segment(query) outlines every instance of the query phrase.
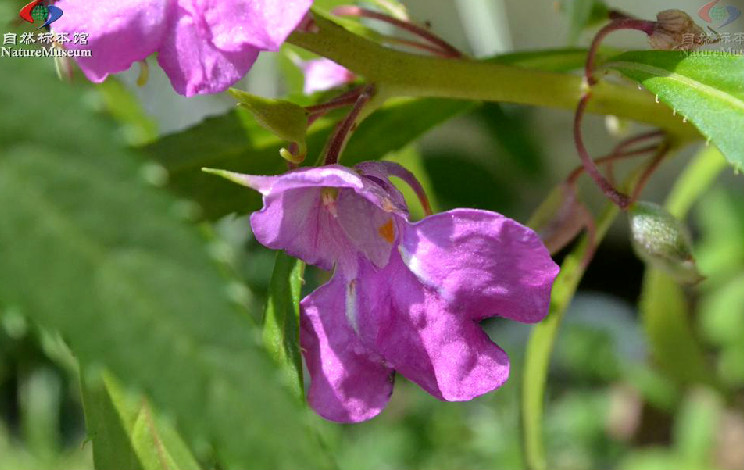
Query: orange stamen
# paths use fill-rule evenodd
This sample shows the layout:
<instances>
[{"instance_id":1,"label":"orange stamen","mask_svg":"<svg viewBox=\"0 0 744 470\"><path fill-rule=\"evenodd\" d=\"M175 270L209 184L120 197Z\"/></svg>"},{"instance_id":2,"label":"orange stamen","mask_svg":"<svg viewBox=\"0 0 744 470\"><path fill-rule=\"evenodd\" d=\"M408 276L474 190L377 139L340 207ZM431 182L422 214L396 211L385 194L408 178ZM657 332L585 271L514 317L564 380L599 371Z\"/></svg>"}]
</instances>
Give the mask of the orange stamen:
<instances>
[{"instance_id":1,"label":"orange stamen","mask_svg":"<svg viewBox=\"0 0 744 470\"><path fill-rule=\"evenodd\" d=\"M393 244L395 237L395 232L392 219L390 219L386 223L379 227L378 232L387 242Z\"/></svg>"}]
</instances>

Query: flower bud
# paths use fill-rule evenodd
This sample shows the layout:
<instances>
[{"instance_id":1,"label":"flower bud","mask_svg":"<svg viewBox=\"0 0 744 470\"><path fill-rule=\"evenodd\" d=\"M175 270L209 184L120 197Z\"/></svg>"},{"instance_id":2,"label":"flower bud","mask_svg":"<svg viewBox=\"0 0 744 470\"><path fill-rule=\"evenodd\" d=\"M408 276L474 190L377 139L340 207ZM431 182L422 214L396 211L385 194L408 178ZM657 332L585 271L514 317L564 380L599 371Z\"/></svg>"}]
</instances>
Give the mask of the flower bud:
<instances>
[{"instance_id":1,"label":"flower bud","mask_svg":"<svg viewBox=\"0 0 744 470\"><path fill-rule=\"evenodd\" d=\"M705 44L705 33L703 29L695 23L689 15L681 10L672 9L663 11L657 14L657 21L652 34L649 37L650 44L653 49L662 50L693 50Z\"/></svg>"},{"instance_id":2,"label":"flower bud","mask_svg":"<svg viewBox=\"0 0 744 470\"><path fill-rule=\"evenodd\" d=\"M647 202L638 202L631 207L628 212L630 220L633 247L639 257L651 265L665 272L681 283L696 283L704 279L698 270L692 254L690 236L685 226L666 210L655 204Z\"/></svg>"}]
</instances>

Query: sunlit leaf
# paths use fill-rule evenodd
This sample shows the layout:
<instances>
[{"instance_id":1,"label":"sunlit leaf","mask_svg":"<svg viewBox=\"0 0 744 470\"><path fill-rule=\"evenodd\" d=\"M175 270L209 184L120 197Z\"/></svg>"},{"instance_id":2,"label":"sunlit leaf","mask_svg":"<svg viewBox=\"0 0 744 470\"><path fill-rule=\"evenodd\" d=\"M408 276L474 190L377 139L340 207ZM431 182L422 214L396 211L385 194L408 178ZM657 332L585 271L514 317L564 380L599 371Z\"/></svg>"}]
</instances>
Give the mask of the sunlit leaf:
<instances>
[{"instance_id":1,"label":"sunlit leaf","mask_svg":"<svg viewBox=\"0 0 744 470\"><path fill-rule=\"evenodd\" d=\"M681 119L688 119L718 148L735 168L744 169L744 84L744 56L717 52L706 52L691 53L683 51L633 51L614 57L606 65L637 81L650 91L658 96L658 100L671 107Z\"/></svg>"}]
</instances>

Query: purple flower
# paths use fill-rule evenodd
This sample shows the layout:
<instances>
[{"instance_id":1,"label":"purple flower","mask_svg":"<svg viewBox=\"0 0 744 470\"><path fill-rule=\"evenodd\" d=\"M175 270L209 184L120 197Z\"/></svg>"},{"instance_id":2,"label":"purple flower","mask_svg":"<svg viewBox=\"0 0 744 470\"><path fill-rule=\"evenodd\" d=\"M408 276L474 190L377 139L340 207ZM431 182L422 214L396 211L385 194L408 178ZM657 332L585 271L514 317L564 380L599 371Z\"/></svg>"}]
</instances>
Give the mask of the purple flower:
<instances>
[{"instance_id":1,"label":"purple flower","mask_svg":"<svg viewBox=\"0 0 744 470\"><path fill-rule=\"evenodd\" d=\"M74 0L60 0L56 3L65 13L53 26L58 33L89 33L88 45L68 43L66 47L90 49L93 57L76 59L85 74L91 81L102 82L108 75L126 70L135 62L144 59L157 51L157 61L169 77L175 90L184 95L221 92L243 77L253 64L261 50L276 50L302 19L312 4L312 0L120 0L114 2Z\"/></svg>"},{"instance_id":2,"label":"purple flower","mask_svg":"<svg viewBox=\"0 0 744 470\"><path fill-rule=\"evenodd\" d=\"M450 401L468 400L500 387L510 375L507 354L492 342L478 324L482 319L497 316L528 323L540 321L548 312L551 286L559 270L535 232L495 212L466 209L454 210L427 217L416 223L409 223L402 197L384 175L402 176L419 187L406 170L388 163L364 163L354 171L340 166L296 170L281 176L268 177L228 174L229 178L260 191L264 197L264 208L250 216L256 239L270 248L281 249L323 269L339 266L331 280L301 301L301 345L310 376L308 402L319 415L338 422L356 422L370 419L382 411L392 392L395 370L437 398Z\"/></svg>"},{"instance_id":3,"label":"purple flower","mask_svg":"<svg viewBox=\"0 0 744 470\"><path fill-rule=\"evenodd\" d=\"M346 68L326 58L322 58L304 62L300 65L305 76L304 89L304 94L310 94L335 88L355 80L356 76Z\"/></svg>"}]
</instances>

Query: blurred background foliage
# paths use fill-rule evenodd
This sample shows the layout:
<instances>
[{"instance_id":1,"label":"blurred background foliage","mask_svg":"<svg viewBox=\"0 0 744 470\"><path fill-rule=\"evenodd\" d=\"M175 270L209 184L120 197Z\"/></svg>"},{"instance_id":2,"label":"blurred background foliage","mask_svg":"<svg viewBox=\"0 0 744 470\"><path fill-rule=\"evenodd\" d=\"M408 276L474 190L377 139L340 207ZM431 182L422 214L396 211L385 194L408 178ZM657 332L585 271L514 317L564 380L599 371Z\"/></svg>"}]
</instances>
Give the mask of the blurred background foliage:
<instances>
[{"instance_id":1,"label":"blurred background foliage","mask_svg":"<svg viewBox=\"0 0 744 470\"><path fill-rule=\"evenodd\" d=\"M709 277L702 285L668 295L681 295L684 317L714 379L707 381L684 380L655 360L638 308L645 268L631 252L626 223L620 219L600 248L584 278L561 327L549 374L545 429L548 460L554 469L744 469L744 195L740 181L728 170L694 206L688 218L701 271ZM0 86L12 92L1 93L0 164L17 159L19 142L59 160L57 152L85 150L97 154L87 165L135 168L141 182L163 193L168 174L147 159L163 148L151 142L233 107L233 100L225 96L184 99L174 94L161 72L153 67L149 84L135 88L136 70L95 88L77 77L74 86L55 82L52 62L17 58L12 65L3 58ZM570 113L488 104L465 110L413 143L386 155L412 169L424 182L437 210L466 206L494 210L523 221L561 178L577 164L570 138ZM529 326L489 319L485 329L511 355L513 376L504 388L467 403L441 403L400 377L390 407L379 417L367 423L343 426L311 419L320 440L341 469L496 469L525 467L520 447L519 378ZM86 435L77 366L60 335L43 329L20 307L0 296L0 469L93 468L91 446ZM476 56L540 47L559 47L571 43L587 44L588 34L581 29L591 18L591 2L564 0L561 8L546 1L529 6L517 0L410 1L406 1L414 18L431 23L434 30ZM259 323L268 295L275 254L255 243L245 217L231 215L197 228L211 241L207 249L232 282L224 281L230 298ZM265 55L240 87L265 96L299 96L296 72L287 73L290 54ZM679 172L698 149L688 149L659 171L644 197L661 203ZM587 123L595 148L610 148L619 133L601 117ZM179 220L198 220L202 210L189 201L168 196L171 210ZM186 435L203 469L215 466L212 444ZM649 18L662 6L636 1L615 5ZM305 293L327 279L324 273L308 269ZM234 128L260 144L263 130L251 126ZM13 18L20 2L0 3L1 18ZM618 47L643 47L642 41L620 35ZM26 263L43 267L39 252L24 253ZM268 171L280 171L282 162L277 158L260 163ZM596 211L596 193L587 185L583 198ZM693 13L700 2L690 1L674 4ZM0 244L0 264L15 246ZM96 223L118 226L120 213ZM275 378L255 374L255 380L276 384ZM55 286L35 286L41 297ZM77 159L68 158L69 171L76 172ZM105 120L105 129L90 125L92 120ZM183 422L166 420L166 426L182 427ZM142 214L161 207L137 207ZM284 438L264 434L265 442ZM76 201L78 210L85 212L85 202ZM122 392L137 398L139 389ZM204 151L220 142L206 141ZM171 161L182 154L172 148ZM263 153L276 154L270 145ZM42 94L44 100L25 98Z\"/></svg>"}]
</instances>

